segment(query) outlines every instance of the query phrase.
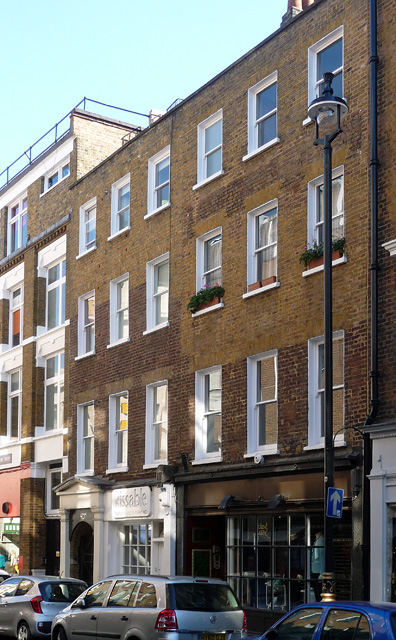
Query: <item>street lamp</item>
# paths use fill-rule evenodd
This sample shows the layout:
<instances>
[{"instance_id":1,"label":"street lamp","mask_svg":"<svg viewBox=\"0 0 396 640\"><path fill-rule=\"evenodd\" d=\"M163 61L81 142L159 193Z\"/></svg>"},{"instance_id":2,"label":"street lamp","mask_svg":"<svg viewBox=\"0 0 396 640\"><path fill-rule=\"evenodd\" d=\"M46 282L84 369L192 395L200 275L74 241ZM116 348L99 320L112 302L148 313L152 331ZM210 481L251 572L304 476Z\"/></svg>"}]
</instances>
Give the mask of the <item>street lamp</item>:
<instances>
[{"instance_id":1,"label":"street lamp","mask_svg":"<svg viewBox=\"0 0 396 640\"><path fill-rule=\"evenodd\" d=\"M334 457L333 434L333 382L332 307L332 148L331 144L341 131L341 120L348 112L348 107L345 101L341 98L334 96L331 85L334 75L329 72L323 75L323 91L321 96L312 101L308 108L308 116L315 121L315 138L314 145L323 145L323 166L324 244L323 248L324 262L324 439L325 443L324 452L324 545L325 571L323 575L322 600L335 600L335 584L333 552L333 520L326 515L326 509L328 497L328 489L334 486ZM319 138L319 126L327 129L335 125L336 129Z\"/></svg>"}]
</instances>

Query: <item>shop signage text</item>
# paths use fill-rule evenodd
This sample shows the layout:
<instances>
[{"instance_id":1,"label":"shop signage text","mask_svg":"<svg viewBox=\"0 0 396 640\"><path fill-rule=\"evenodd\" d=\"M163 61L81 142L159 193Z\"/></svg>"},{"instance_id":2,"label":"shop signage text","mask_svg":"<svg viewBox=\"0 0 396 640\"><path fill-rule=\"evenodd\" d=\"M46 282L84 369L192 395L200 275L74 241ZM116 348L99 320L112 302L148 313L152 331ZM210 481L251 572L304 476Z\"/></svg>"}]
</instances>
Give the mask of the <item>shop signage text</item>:
<instances>
[{"instance_id":1,"label":"shop signage text","mask_svg":"<svg viewBox=\"0 0 396 640\"><path fill-rule=\"evenodd\" d=\"M114 518L123 518L146 517L151 515L151 488L143 486L134 488L117 489L112 492L112 512Z\"/></svg>"}]
</instances>

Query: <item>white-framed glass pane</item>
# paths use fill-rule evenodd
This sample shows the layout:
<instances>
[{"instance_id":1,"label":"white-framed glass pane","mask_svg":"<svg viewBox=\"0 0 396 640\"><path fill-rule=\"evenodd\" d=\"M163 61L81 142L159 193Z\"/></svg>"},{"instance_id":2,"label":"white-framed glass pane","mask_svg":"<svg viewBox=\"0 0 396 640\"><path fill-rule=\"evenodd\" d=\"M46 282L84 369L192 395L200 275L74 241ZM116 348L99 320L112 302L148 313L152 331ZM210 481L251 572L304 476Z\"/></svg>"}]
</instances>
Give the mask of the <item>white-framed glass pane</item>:
<instances>
[{"instance_id":1,"label":"white-framed glass pane","mask_svg":"<svg viewBox=\"0 0 396 640\"><path fill-rule=\"evenodd\" d=\"M334 95L341 98L343 94L342 85L342 71L343 63L342 38L339 39L317 53L317 82L320 88L320 95L322 94L323 84L323 74L326 72L337 72L332 82L332 86Z\"/></svg>"},{"instance_id":2,"label":"white-framed glass pane","mask_svg":"<svg viewBox=\"0 0 396 640\"><path fill-rule=\"evenodd\" d=\"M332 179L332 240L344 237L345 232L344 227L344 176L342 175ZM315 233L317 242L320 243L324 241L324 184L319 184L316 190L316 229Z\"/></svg>"},{"instance_id":3,"label":"white-framed glass pane","mask_svg":"<svg viewBox=\"0 0 396 640\"><path fill-rule=\"evenodd\" d=\"M221 149L222 139L222 120L219 120L212 125L206 128L204 134L205 139L204 146L204 152L206 160L206 176L207 178L221 171L222 159L222 153Z\"/></svg>"},{"instance_id":4,"label":"white-framed glass pane","mask_svg":"<svg viewBox=\"0 0 396 640\"><path fill-rule=\"evenodd\" d=\"M209 287L213 286L216 284L221 284L222 276L222 268L221 264L222 256L222 235L218 233L218 235L208 240L204 244L204 265L203 284Z\"/></svg>"},{"instance_id":5,"label":"white-framed glass pane","mask_svg":"<svg viewBox=\"0 0 396 640\"><path fill-rule=\"evenodd\" d=\"M169 202L169 156L158 162L155 166L155 180L156 202L156 207L161 207Z\"/></svg>"},{"instance_id":6,"label":"white-framed glass pane","mask_svg":"<svg viewBox=\"0 0 396 640\"><path fill-rule=\"evenodd\" d=\"M117 292L117 338L119 339L128 338L129 322L129 312L128 308L129 300L129 285L128 278L124 280L119 282L118 281L116 290Z\"/></svg>"},{"instance_id":7,"label":"white-framed glass pane","mask_svg":"<svg viewBox=\"0 0 396 640\"><path fill-rule=\"evenodd\" d=\"M257 145L259 148L276 137L277 127L277 118L276 114L277 102L277 84L275 83L256 94L256 113L257 135Z\"/></svg>"},{"instance_id":8,"label":"white-framed glass pane","mask_svg":"<svg viewBox=\"0 0 396 640\"><path fill-rule=\"evenodd\" d=\"M130 188L129 183L118 189L117 209L118 215L118 230L122 229L129 225L129 208L130 192Z\"/></svg>"},{"instance_id":9,"label":"white-framed glass pane","mask_svg":"<svg viewBox=\"0 0 396 640\"><path fill-rule=\"evenodd\" d=\"M167 455L167 410L168 412L167 403L167 385L161 385L153 388L153 417L154 439L154 460L166 459Z\"/></svg>"},{"instance_id":10,"label":"white-framed glass pane","mask_svg":"<svg viewBox=\"0 0 396 640\"><path fill-rule=\"evenodd\" d=\"M116 435L116 463L119 465L125 465L127 461L127 443L128 421L128 399L127 395L122 395L120 396L116 396L115 401L115 413Z\"/></svg>"},{"instance_id":11,"label":"white-framed glass pane","mask_svg":"<svg viewBox=\"0 0 396 640\"><path fill-rule=\"evenodd\" d=\"M168 317L168 298L169 276L169 261L166 260L154 266L154 290L155 312L155 322L157 325L167 321Z\"/></svg>"},{"instance_id":12,"label":"white-framed glass pane","mask_svg":"<svg viewBox=\"0 0 396 640\"><path fill-rule=\"evenodd\" d=\"M85 229L85 248L88 249L94 246L96 238L96 207L94 207L85 211L85 217L84 221Z\"/></svg>"},{"instance_id":13,"label":"white-framed glass pane","mask_svg":"<svg viewBox=\"0 0 396 640\"><path fill-rule=\"evenodd\" d=\"M256 276L257 280L263 280L271 276L276 275L277 271L277 208L256 216L255 244Z\"/></svg>"}]
</instances>

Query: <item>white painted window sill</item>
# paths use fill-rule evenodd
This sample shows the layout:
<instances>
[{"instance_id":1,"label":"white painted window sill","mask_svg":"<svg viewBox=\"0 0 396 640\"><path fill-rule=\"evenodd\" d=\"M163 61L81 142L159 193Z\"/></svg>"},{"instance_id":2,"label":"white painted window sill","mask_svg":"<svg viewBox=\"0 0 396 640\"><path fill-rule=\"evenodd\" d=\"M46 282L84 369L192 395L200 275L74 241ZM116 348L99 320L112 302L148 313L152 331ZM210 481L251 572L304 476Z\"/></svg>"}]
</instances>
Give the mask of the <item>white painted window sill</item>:
<instances>
[{"instance_id":1,"label":"white painted window sill","mask_svg":"<svg viewBox=\"0 0 396 640\"><path fill-rule=\"evenodd\" d=\"M222 457L220 456L221 457L206 458L198 460L195 460L191 461L191 465L198 465L215 463L219 463L223 461Z\"/></svg>"},{"instance_id":2,"label":"white painted window sill","mask_svg":"<svg viewBox=\"0 0 396 640\"><path fill-rule=\"evenodd\" d=\"M87 353L79 355L75 357L75 361L77 361L82 360L91 356L96 355L96 351L92 351Z\"/></svg>"},{"instance_id":3,"label":"white painted window sill","mask_svg":"<svg viewBox=\"0 0 396 640\"><path fill-rule=\"evenodd\" d=\"M161 330L161 329L169 327L169 322L164 322L144 331L142 335L148 335L154 332Z\"/></svg>"},{"instance_id":4,"label":"white painted window sill","mask_svg":"<svg viewBox=\"0 0 396 640\"><path fill-rule=\"evenodd\" d=\"M131 229L130 224L122 229L110 235L107 239L107 241L110 241L125 233Z\"/></svg>"},{"instance_id":5,"label":"white painted window sill","mask_svg":"<svg viewBox=\"0 0 396 640\"><path fill-rule=\"evenodd\" d=\"M324 265L320 265L316 267L311 269L308 269L302 273L303 278L304 277L308 277L316 273L318 273L324 270ZM345 254L339 258L335 260L332 261L332 265L333 267L347 262L347 258Z\"/></svg>"},{"instance_id":6,"label":"white painted window sill","mask_svg":"<svg viewBox=\"0 0 396 640\"><path fill-rule=\"evenodd\" d=\"M130 338L128 337L129 338L124 338L107 345L107 349L110 349L126 343L130 342Z\"/></svg>"},{"instance_id":7,"label":"white painted window sill","mask_svg":"<svg viewBox=\"0 0 396 640\"><path fill-rule=\"evenodd\" d=\"M116 468L110 469L106 469L106 474L122 473L130 471L128 466L121 466Z\"/></svg>"},{"instance_id":8,"label":"white painted window sill","mask_svg":"<svg viewBox=\"0 0 396 640\"><path fill-rule=\"evenodd\" d=\"M192 187L193 190L196 190L202 187L225 174L223 168L222 170L203 180L199 182Z\"/></svg>"},{"instance_id":9,"label":"white painted window sill","mask_svg":"<svg viewBox=\"0 0 396 640\"><path fill-rule=\"evenodd\" d=\"M95 474L94 470L88 470L90 471L85 471L77 472L77 477L82 477L80 478L87 477L93 477Z\"/></svg>"},{"instance_id":10,"label":"white painted window sill","mask_svg":"<svg viewBox=\"0 0 396 640\"><path fill-rule=\"evenodd\" d=\"M243 300L259 294L268 290L269 290L280 287L280 282L278 281L265 286L264 286L250 292L248 292L242 295Z\"/></svg>"},{"instance_id":11,"label":"white painted window sill","mask_svg":"<svg viewBox=\"0 0 396 640\"><path fill-rule=\"evenodd\" d=\"M165 460L161 460L154 463L148 463L143 465L143 469L153 469L157 468L161 465L167 465L169 461Z\"/></svg>"},{"instance_id":12,"label":"white painted window sill","mask_svg":"<svg viewBox=\"0 0 396 640\"><path fill-rule=\"evenodd\" d=\"M314 445L308 445L303 448L304 451L319 450L324 449L324 443L318 443ZM346 442L343 438L339 439L338 437L334 442L334 447L341 447L346 446Z\"/></svg>"},{"instance_id":13,"label":"white painted window sill","mask_svg":"<svg viewBox=\"0 0 396 640\"><path fill-rule=\"evenodd\" d=\"M268 449L253 452L251 453L244 454L244 459L249 459L253 458L256 454L264 456L273 455L280 455L280 452L276 445L272 445L267 448Z\"/></svg>"},{"instance_id":14,"label":"white painted window sill","mask_svg":"<svg viewBox=\"0 0 396 640\"><path fill-rule=\"evenodd\" d=\"M91 253L97 249L97 245L95 245L80 253L76 256L76 260L78 260L83 257Z\"/></svg>"},{"instance_id":15,"label":"white painted window sill","mask_svg":"<svg viewBox=\"0 0 396 640\"><path fill-rule=\"evenodd\" d=\"M169 202L153 210L148 212L144 217L144 220L148 219L153 216L157 215L159 213L168 208L170 208L171 205L170 200Z\"/></svg>"},{"instance_id":16,"label":"white painted window sill","mask_svg":"<svg viewBox=\"0 0 396 640\"><path fill-rule=\"evenodd\" d=\"M224 307L224 303L222 302L207 308L203 309L200 310L195 313L192 314L193 319L194 318L199 316L210 312Z\"/></svg>"},{"instance_id":17,"label":"white painted window sill","mask_svg":"<svg viewBox=\"0 0 396 640\"><path fill-rule=\"evenodd\" d=\"M247 161L256 156L280 142L280 138L277 137L270 141L264 145L247 153L246 155L241 158L243 162Z\"/></svg>"}]
</instances>

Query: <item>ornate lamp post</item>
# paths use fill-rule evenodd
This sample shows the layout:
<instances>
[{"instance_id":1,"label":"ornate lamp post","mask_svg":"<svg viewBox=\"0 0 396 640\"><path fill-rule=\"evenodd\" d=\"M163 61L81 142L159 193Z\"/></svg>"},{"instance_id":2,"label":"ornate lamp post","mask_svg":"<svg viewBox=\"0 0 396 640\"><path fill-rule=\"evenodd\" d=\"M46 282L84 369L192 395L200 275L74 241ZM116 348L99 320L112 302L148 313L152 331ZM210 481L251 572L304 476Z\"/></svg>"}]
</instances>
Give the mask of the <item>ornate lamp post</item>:
<instances>
[{"instance_id":1,"label":"ornate lamp post","mask_svg":"<svg viewBox=\"0 0 396 640\"><path fill-rule=\"evenodd\" d=\"M322 96L312 101L308 109L308 116L315 121L315 139L314 144L323 146L324 244L323 254L324 258L324 438L325 442L324 455L324 519L325 571L323 575L323 587L322 600L335 600L335 587L333 541L333 520L325 514L328 496L328 489L334 486L334 456L333 433L333 387L332 300L332 143L341 131L341 120L348 112L348 107L345 101L341 98L334 96L331 84L334 77L332 73L323 73L324 84ZM335 129L319 138L319 127L324 127L326 132L335 125Z\"/></svg>"}]
</instances>

